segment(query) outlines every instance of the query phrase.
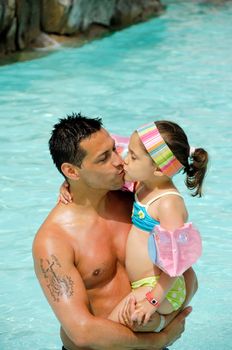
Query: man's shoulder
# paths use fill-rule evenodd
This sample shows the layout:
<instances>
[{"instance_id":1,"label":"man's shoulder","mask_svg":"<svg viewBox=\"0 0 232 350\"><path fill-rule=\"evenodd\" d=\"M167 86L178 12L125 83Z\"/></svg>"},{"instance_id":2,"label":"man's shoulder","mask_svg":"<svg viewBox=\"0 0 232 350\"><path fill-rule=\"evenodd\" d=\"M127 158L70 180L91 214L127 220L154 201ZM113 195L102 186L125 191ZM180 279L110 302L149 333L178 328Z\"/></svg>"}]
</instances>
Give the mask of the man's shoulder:
<instances>
[{"instance_id":1,"label":"man's shoulder","mask_svg":"<svg viewBox=\"0 0 232 350\"><path fill-rule=\"evenodd\" d=\"M51 242L56 240L57 238L61 239L63 234L65 233L64 226L64 221L65 213L69 211L68 207L68 205L66 209L65 205L64 205L57 204L49 213L39 228L35 236L33 245L47 244L47 242Z\"/></svg>"},{"instance_id":2,"label":"man's shoulder","mask_svg":"<svg viewBox=\"0 0 232 350\"><path fill-rule=\"evenodd\" d=\"M58 204L54 207L53 207L45 218L41 226L38 231L39 233L41 229L42 230L43 230L48 227L55 225L58 220L59 216L62 215L62 211L60 209L60 204Z\"/></svg>"}]
</instances>

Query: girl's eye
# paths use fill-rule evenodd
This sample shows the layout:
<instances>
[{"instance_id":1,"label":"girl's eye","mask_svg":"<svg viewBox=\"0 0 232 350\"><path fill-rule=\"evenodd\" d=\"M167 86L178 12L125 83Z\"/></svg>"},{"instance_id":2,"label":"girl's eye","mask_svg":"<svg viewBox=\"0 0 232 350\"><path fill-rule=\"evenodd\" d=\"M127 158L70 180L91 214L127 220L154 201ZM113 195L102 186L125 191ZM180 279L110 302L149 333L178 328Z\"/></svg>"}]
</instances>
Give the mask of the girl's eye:
<instances>
[{"instance_id":1,"label":"girl's eye","mask_svg":"<svg viewBox=\"0 0 232 350\"><path fill-rule=\"evenodd\" d=\"M136 160L136 157L133 155L131 155L131 159L134 160Z\"/></svg>"}]
</instances>

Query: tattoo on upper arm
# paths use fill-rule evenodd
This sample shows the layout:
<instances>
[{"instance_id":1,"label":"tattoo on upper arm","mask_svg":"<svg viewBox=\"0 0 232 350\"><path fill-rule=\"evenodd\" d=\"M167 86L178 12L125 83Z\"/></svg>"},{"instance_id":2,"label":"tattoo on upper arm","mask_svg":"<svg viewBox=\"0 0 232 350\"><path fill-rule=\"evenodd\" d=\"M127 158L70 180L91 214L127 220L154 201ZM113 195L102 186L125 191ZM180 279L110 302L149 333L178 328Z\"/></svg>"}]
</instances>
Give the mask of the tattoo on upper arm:
<instances>
[{"instance_id":1,"label":"tattoo on upper arm","mask_svg":"<svg viewBox=\"0 0 232 350\"><path fill-rule=\"evenodd\" d=\"M53 301L58 302L60 301L60 297L64 297L69 298L73 295L73 287L74 283L70 276L64 275L62 276L61 264L59 262L56 256L52 255L51 255L50 259L48 258L44 259L40 258L40 267L43 275L46 281L46 284L48 288L53 299Z\"/></svg>"}]
</instances>

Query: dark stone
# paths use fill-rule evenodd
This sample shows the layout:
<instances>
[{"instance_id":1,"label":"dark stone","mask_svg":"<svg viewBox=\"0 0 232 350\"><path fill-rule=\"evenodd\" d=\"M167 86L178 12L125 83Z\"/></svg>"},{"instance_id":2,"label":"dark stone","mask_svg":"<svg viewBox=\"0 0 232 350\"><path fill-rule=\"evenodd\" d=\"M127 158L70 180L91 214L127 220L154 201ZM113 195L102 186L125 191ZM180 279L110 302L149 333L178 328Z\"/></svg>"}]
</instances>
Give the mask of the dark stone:
<instances>
[{"instance_id":1,"label":"dark stone","mask_svg":"<svg viewBox=\"0 0 232 350\"><path fill-rule=\"evenodd\" d=\"M20 50L25 48L30 47L30 43L40 34L40 4L39 0L16 0L16 7L17 25L18 23L17 30L17 45Z\"/></svg>"},{"instance_id":2,"label":"dark stone","mask_svg":"<svg viewBox=\"0 0 232 350\"><path fill-rule=\"evenodd\" d=\"M117 0L115 10L114 16L112 18L112 25L121 26L125 26L145 20L151 17L159 14L164 8L159 0L142 0L144 1L136 0Z\"/></svg>"},{"instance_id":3,"label":"dark stone","mask_svg":"<svg viewBox=\"0 0 232 350\"><path fill-rule=\"evenodd\" d=\"M159 0L61 0L0 0L0 54L30 48L52 47L56 45L57 40L52 37L57 36L62 36L60 42L65 41L65 37L72 37L78 41L80 37L83 42L83 35L87 39L100 36L106 32L116 28L118 29L137 22L142 21L152 16L159 14L163 7Z\"/></svg>"},{"instance_id":4,"label":"dark stone","mask_svg":"<svg viewBox=\"0 0 232 350\"><path fill-rule=\"evenodd\" d=\"M114 12L115 4L115 0L87 0L42 0L42 27L45 32L50 33L57 33L62 35L66 34L67 35L75 34L79 31L83 31L87 30L92 23L101 24L106 26L110 25L111 18Z\"/></svg>"},{"instance_id":5,"label":"dark stone","mask_svg":"<svg viewBox=\"0 0 232 350\"><path fill-rule=\"evenodd\" d=\"M15 39L17 26L17 22L15 13L16 9L15 4L15 0L5 0L4 2L0 3L0 52L4 53L8 53L16 50L16 44Z\"/></svg>"},{"instance_id":6,"label":"dark stone","mask_svg":"<svg viewBox=\"0 0 232 350\"><path fill-rule=\"evenodd\" d=\"M68 20L70 13L74 9L76 8L75 4L76 4L78 0L41 0L41 20L42 30L47 33L68 34L72 34L77 30L78 26L78 15L74 27L68 25Z\"/></svg>"}]
</instances>

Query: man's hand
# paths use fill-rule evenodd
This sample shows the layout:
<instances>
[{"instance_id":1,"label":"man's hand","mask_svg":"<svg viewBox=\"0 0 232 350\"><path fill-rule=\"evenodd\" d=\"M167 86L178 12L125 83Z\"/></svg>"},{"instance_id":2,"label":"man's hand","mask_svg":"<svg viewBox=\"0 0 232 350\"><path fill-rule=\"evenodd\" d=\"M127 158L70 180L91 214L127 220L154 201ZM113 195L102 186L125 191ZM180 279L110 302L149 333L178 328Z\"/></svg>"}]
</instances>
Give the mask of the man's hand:
<instances>
[{"instance_id":1,"label":"man's hand","mask_svg":"<svg viewBox=\"0 0 232 350\"><path fill-rule=\"evenodd\" d=\"M142 325L145 326L149 321L153 313L154 314L156 312L157 308L150 303L149 302L147 299L144 299L136 303L136 305L135 310L131 316L131 320L138 323L138 325Z\"/></svg>"},{"instance_id":2,"label":"man's hand","mask_svg":"<svg viewBox=\"0 0 232 350\"><path fill-rule=\"evenodd\" d=\"M122 308L120 310L118 314L118 320L120 323L125 325L133 330L134 326L134 323L131 316L135 311L136 304L137 302L135 296L131 293L128 297Z\"/></svg>"},{"instance_id":3,"label":"man's hand","mask_svg":"<svg viewBox=\"0 0 232 350\"><path fill-rule=\"evenodd\" d=\"M133 318L132 315L134 315L136 310L137 306L140 302L137 302L136 297L132 292L126 299L122 306L119 310L117 314L118 322L126 326L135 332L153 332L157 327L160 321L160 317L158 313L153 313L153 314L145 325L141 324L138 323L137 316ZM172 319L170 319L168 323L170 323Z\"/></svg>"},{"instance_id":4,"label":"man's hand","mask_svg":"<svg viewBox=\"0 0 232 350\"><path fill-rule=\"evenodd\" d=\"M166 342L165 346L169 346L173 344L177 339L181 337L181 335L184 331L185 327L185 318L191 313L192 309L191 307L187 307L161 332L162 333L164 334L166 338Z\"/></svg>"}]
</instances>

